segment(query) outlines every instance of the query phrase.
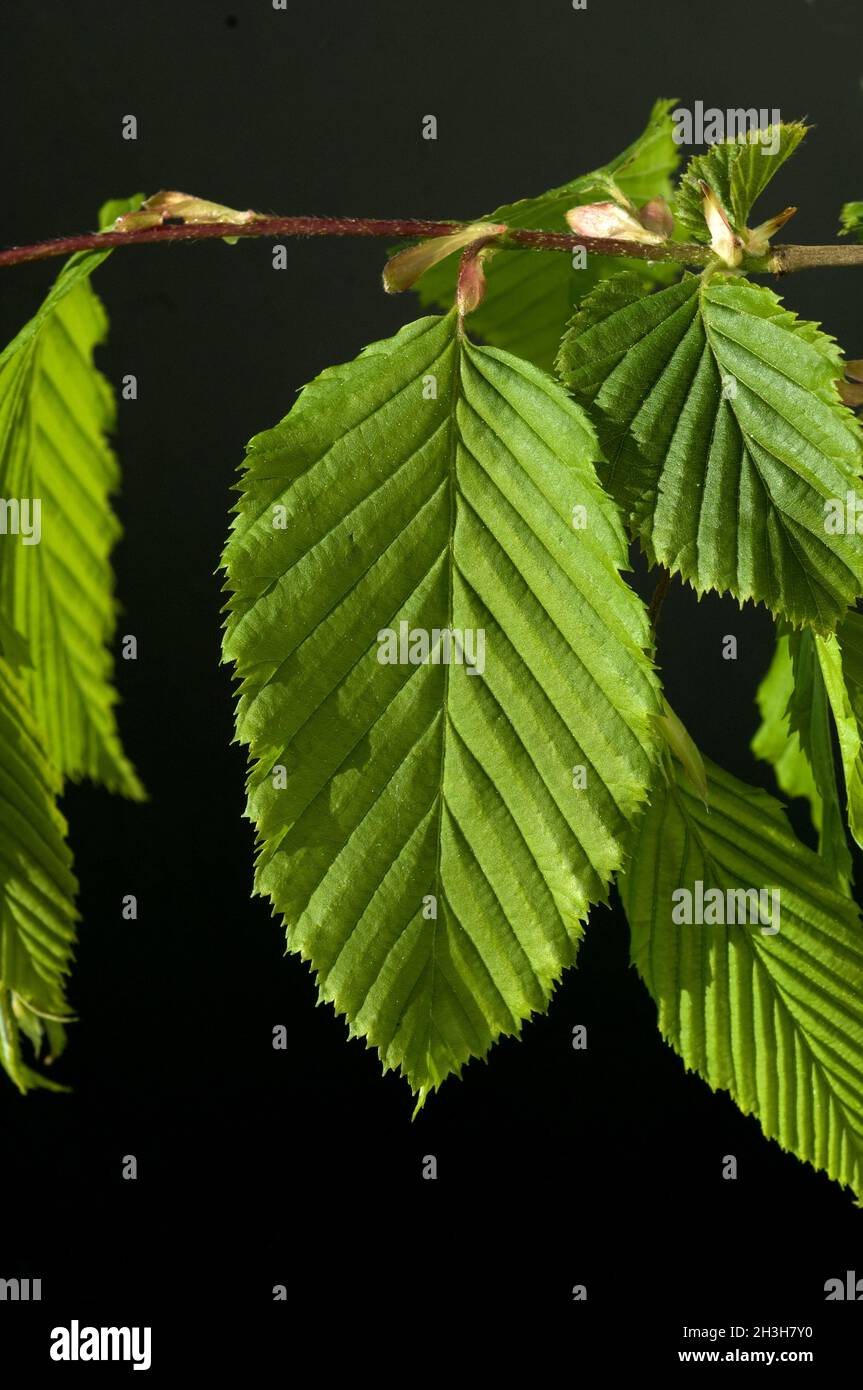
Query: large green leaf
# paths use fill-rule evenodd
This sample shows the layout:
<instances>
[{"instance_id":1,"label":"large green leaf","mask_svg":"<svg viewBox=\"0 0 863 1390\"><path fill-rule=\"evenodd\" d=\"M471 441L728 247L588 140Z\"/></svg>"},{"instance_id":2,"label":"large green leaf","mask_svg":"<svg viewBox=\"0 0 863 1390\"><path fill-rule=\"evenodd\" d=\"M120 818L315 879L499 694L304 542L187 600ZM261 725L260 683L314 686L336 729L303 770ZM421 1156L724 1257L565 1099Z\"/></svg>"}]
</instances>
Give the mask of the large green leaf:
<instances>
[{"instance_id":1,"label":"large green leaf","mask_svg":"<svg viewBox=\"0 0 863 1390\"><path fill-rule=\"evenodd\" d=\"M55 804L60 780L46 756L41 734L32 717L21 682L5 658L0 658L0 1064L20 1089L52 1085L27 1064L22 1054L21 1033L26 1033L38 1054L46 1032L50 1051L56 1054L63 1042L58 1017L67 1013L63 984L74 950L76 911L73 903L77 888L71 865L71 854L65 842L66 825Z\"/></svg>"},{"instance_id":2,"label":"large green leaf","mask_svg":"<svg viewBox=\"0 0 863 1390\"><path fill-rule=\"evenodd\" d=\"M701 241L710 242L711 238L703 213L702 181L708 184L726 212L731 226L738 233L744 233L752 206L784 162L793 154L809 129L803 123L793 122L749 132L744 139L715 143L705 155L693 156L680 181L674 202L675 217L683 231Z\"/></svg>"},{"instance_id":3,"label":"large green leaf","mask_svg":"<svg viewBox=\"0 0 863 1390\"><path fill-rule=\"evenodd\" d=\"M814 325L797 319L770 290L726 275L686 276L678 284L645 297L638 280L625 273L599 285L578 310L562 342L557 370L576 398L593 410L608 462L600 477L624 510L650 559L687 579L699 593L712 589L761 602L793 623L829 633L863 587L863 536L826 531L826 506L859 485L863 454L859 422L840 402L835 383L843 368L836 345Z\"/></svg>"},{"instance_id":4,"label":"large green leaf","mask_svg":"<svg viewBox=\"0 0 863 1390\"><path fill-rule=\"evenodd\" d=\"M778 634L774 658L758 692L758 702L763 721L752 743L753 752L773 765L779 786L789 796L805 796L809 800L813 823L819 833L819 852L838 887L846 893L850 891L853 864L847 840L842 802L835 772L831 713L819 658L823 643L836 640L818 638L809 630Z\"/></svg>"},{"instance_id":5,"label":"large green leaf","mask_svg":"<svg viewBox=\"0 0 863 1390\"><path fill-rule=\"evenodd\" d=\"M144 793L121 747L116 725L111 651L116 615L109 555L121 531L108 501L120 482L117 463L105 439L116 414L111 388L93 365L93 350L104 336L108 320L87 279L110 252L81 253L69 259L38 312L0 356L0 495L29 503L31 528L37 500L41 509L41 529L31 530L35 543L25 543L24 533L4 535L0 549L0 602L6 618L27 640L33 665L24 678L34 715L44 730L50 754L62 774L75 778L86 776L135 798ZM132 199L107 205L106 217L138 202Z\"/></svg>"},{"instance_id":6,"label":"large green leaf","mask_svg":"<svg viewBox=\"0 0 863 1390\"><path fill-rule=\"evenodd\" d=\"M620 260L588 255L585 269L573 269L571 256L557 252L522 252L498 251L490 258L486 270L488 288L484 303L471 317L471 331L490 343L524 357L545 369L551 369L563 329L576 303L603 277L613 273L620 265ZM671 196L670 176L676 168L680 154L672 138L671 101L656 102L644 133L624 152L602 168L538 196L498 207L487 219L514 227L569 232L564 214L573 206L609 199L609 177L636 206L658 196ZM453 257L427 272L416 285L422 304L449 308L454 301L458 257ZM667 283L677 273L672 266L639 264L640 284Z\"/></svg>"},{"instance_id":7,"label":"large green leaf","mask_svg":"<svg viewBox=\"0 0 863 1390\"><path fill-rule=\"evenodd\" d=\"M708 763L709 810L691 789L682 771L655 794L640 826L622 893L632 932L632 957L658 1007L660 1030L690 1068L700 1073L714 1089L726 1089L744 1112L755 1114L767 1136L863 1197L863 936L856 906L832 886L824 863L795 839L779 803ZM765 934L761 925L689 925L673 921L673 894L683 888L694 894L700 881L704 890L775 889L781 894L777 934Z\"/></svg>"},{"instance_id":8,"label":"large green leaf","mask_svg":"<svg viewBox=\"0 0 863 1390\"><path fill-rule=\"evenodd\" d=\"M627 553L616 510L598 487L591 461L596 443L586 419L551 378L518 358L465 341L453 314L420 320L311 383L282 423L251 441L224 563L231 592L223 652L241 678L236 732L251 754L248 812L259 833L256 885L286 919L289 947L313 963L321 994L379 1051L385 1068L400 1068L421 1101L447 1076L546 1005L563 968L573 962L589 904L602 899L651 776L658 694L645 649L650 639L643 607L618 575ZM388 664L382 632L409 629L485 632L485 673L470 675L464 664Z\"/></svg>"}]
</instances>

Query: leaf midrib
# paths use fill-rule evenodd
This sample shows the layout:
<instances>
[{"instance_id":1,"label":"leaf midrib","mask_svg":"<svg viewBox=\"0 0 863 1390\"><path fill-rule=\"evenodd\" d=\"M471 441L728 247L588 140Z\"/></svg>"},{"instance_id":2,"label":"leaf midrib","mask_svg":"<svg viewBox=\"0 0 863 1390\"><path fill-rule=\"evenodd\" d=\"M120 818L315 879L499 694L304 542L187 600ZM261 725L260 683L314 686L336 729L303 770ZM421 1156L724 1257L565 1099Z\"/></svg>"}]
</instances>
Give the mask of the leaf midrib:
<instances>
[{"instance_id":1,"label":"leaf midrib","mask_svg":"<svg viewBox=\"0 0 863 1390\"><path fill-rule=\"evenodd\" d=\"M435 915L432 920L428 1020L428 1035L425 1060L427 1078L432 1076L432 1033L434 1020L437 955L438 912L443 910L443 887L441 875L443 838L444 787L446 767L447 738L449 723L449 696L451 663L445 663L444 670L443 714L437 800L436 854L434 875ZM456 522L457 490L456 472L459 441L457 410L460 396L463 343L463 324L459 320L452 344L454 356L449 404L450 445L448 458L449 528L447 551L447 626L452 627L454 586L454 542Z\"/></svg>"}]
</instances>

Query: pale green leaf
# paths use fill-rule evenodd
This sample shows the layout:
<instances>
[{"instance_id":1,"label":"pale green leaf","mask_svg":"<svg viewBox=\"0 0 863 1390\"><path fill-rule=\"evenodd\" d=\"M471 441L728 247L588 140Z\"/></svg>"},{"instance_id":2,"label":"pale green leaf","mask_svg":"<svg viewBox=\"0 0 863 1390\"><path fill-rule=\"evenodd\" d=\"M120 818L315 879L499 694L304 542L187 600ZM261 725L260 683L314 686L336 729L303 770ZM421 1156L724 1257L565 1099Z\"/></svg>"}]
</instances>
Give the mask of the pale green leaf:
<instances>
[{"instance_id":1,"label":"pale green leaf","mask_svg":"<svg viewBox=\"0 0 863 1390\"><path fill-rule=\"evenodd\" d=\"M115 407L110 386L93 365L93 350L104 338L108 319L87 278L111 251L77 254L66 264L37 314L0 356L0 493L5 499L28 500L30 536L6 534L0 547L2 610L7 622L27 640L32 667L24 677L34 716L44 730L50 754L64 776L92 778L133 798L143 796L142 788L121 747L116 724L111 649L117 619L109 555L121 531L108 501L119 485L119 469L105 437L114 425ZM105 216L137 200L106 205ZM36 502L41 510L41 525L34 528Z\"/></svg>"},{"instance_id":2,"label":"pale green leaf","mask_svg":"<svg viewBox=\"0 0 863 1390\"><path fill-rule=\"evenodd\" d=\"M808 796L814 823L819 832L819 852L844 891L850 891L851 857L846 836L844 802L847 809L847 823L858 845L863 843L863 710L863 616L850 612L833 636L819 637L807 631L780 635L773 661L758 694L763 723L753 742L753 752L773 763L781 789L787 794ZM835 726L846 785L842 791L836 777L833 732Z\"/></svg>"},{"instance_id":3,"label":"pale green leaf","mask_svg":"<svg viewBox=\"0 0 863 1390\"><path fill-rule=\"evenodd\" d=\"M644 608L620 577L627 550L615 508L598 487L591 461L596 443L586 418L553 380L522 360L463 340L454 314L423 319L313 381L281 424L252 440L224 564L231 593L223 652L241 679L236 729L251 758L248 811L258 830L256 885L285 919L289 947L314 966L321 995L350 1019L350 1032L378 1048L385 1068L399 1068L420 1098L546 1005L563 969L573 963L585 916L621 863L625 833L645 797L655 757L654 713L660 712ZM416 629L485 632L484 672L471 676L463 664L386 664L380 633Z\"/></svg>"},{"instance_id":4,"label":"pale green leaf","mask_svg":"<svg viewBox=\"0 0 863 1390\"><path fill-rule=\"evenodd\" d=\"M832 886L824 862L795 839L779 802L708 763L709 812L681 774L655 794L640 826L621 891L632 932L632 957L658 1007L660 1030L691 1070L697 1071L715 1089L726 1089L744 1113L756 1115L765 1135L863 1197L863 933L855 905ZM699 881L705 894L718 889L727 907L729 890L779 890L779 916L770 903L768 935L762 922L722 925L674 923L672 911L681 912L677 889L696 894Z\"/></svg>"},{"instance_id":5,"label":"pale green leaf","mask_svg":"<svg viewBox=\"0 0 863 1390\"><path fill-rule=\"evenodd\" d=\"M788 706L794 689L793 666L789 649L789 633L778 633L774 654L769 668L758 688L756 699L762 721L750 745L755 756L772 764L780 790L789 798L804 797L809 801L813 823L819 831L822 823L822 804L808 758L801 748L799 735L789 730Z\"/></svg>"},{"instance_id":6,"label":"pale green leaf","mask_svg":"<svg viewBox=\"0 0 863 1390\"><path fill-rule=\"evenodd\" d=\"M848 614L833 637L817 639L820 671L835 721L844 773L847 807L848 825L857 844L863 847L863 616L853 612Z\"/></svg>"},{"instance_id":7,"label":"pale green leaf","mask_svg":"<svg viewBox=\"0 0 863 1390\"><path fill-rule=\"evenodd\" d=\"M71 965L77 915L73 902L77 889L66 840L66 824L55 803L60 780L47 759L41 735L29 709L23 685L4 660L0 658L0 1064L22 1092L37 1084L57 1089L27 1064L21 1051L21 1032L27 1036L38 1055L43 1039L43 1015L50 1015L45 1028L53 1055L59 1050L60 1040L57 1018L68 1014L63 981Z\"/></svg>"},{"instance_id":8,"label":"pale green leaf","mask_svg":"<svg viewBox=\"0 0 863 1390\"><path fill-rule=\"evenodd\" d=\"M820 810L815 822L819 832L819 852L841 891L851 892L852 862L846 834L841 795L834 762L833 732L829 701L823 674L824 660L827 654L825 643L829 641L835 649L835 638L822 639L807 629L790 635L789 652L792 668L792 686L787 708L789 733L797 738L813 774Z\"/></svg>"},{"instance_id":9,"label":"pale green leaf","mask_svg":"<svg viewBox=\"0 0 863 1390\"><path fill-rule=\"evenodd\" d=\"M486 262L487 291L485 301L471 317L471 333L550 370L563 329L576 303L602 278L616 271L620 260L588 255L585 269L573 269L572 258L565 253L496 251ZM656 102L644 133L619 156L602 168L541 195L498 207L486 220L515 227L570 232L564 214L571 208L610 197L609 178L637 207L657 196L671 196L670 176L676 168L680 154L672 138L671 101ZM426 272L416 286L422 304L450 308L454 300L458 257L454 257ZM644 262L639 264L638 277L645 286L671 280L677 271L668 265L649 266Z\"/></svg>"},{"instance_id":10,"label":"pale green leaf","mask_svg":"<svg viewBox=\"0 0 863 1390\"><path fill-rule=\"evenodd\" d=\"M840 216L841 229L839 235L853 234L858 240L863 240L863 202L857 201L847 203L843 206Z\"/></svg>"},{"instance_id":11,"label":"pale green leaf","mask_svg":"<svg viewBox=\"0 0 863 1390\"><path fill-rule=\"evenodd\" d=\"M863 452L859 422L840 402L835 384L843 369L836 345L814 325L797 319L770 290L727 275L685 276L680 283L646 297L635 278L623 273L599 285L578 310L561 344L557 371L578 400L592 409L607 460L600 478L624 510L650 559L688 580L699 594L710 589L763 603L796 626L805 623L824 633L831 631L863 587L863 536L827 533L828 505L859 485Z\"/></svg>"},{"instance_id":12,"label":"pale green leaf","mask_svg":"<svg viewBox=\"0 0 863 1390\"><path fill-rule=\"evenodd\" d=\"M752 206L782 165L795 151L809 128L798 121L769 127L761 131L749 131L744 140L719 142L711 146L707 153L692 158L683 174L674 199L674 210L677 223L685 233L703 242L710 242L711 238L703 212L703 197L700 184L703 180L713 191L726 213L734 231L741 234L745 231Z\"/></svg>"},{"instance_id":13,"label":"pale green leaf","mask_svg":"<svg viewBox=\"0 0 863 1390\"><path fill-rule=\"evenodd\" d=\"M663 714L657 718L658 725L672 754L679 762L692 787L706 804L708 796L708 786L702 758L699 750L677 714L663 697Z\"/></svg>"}]
</instances>

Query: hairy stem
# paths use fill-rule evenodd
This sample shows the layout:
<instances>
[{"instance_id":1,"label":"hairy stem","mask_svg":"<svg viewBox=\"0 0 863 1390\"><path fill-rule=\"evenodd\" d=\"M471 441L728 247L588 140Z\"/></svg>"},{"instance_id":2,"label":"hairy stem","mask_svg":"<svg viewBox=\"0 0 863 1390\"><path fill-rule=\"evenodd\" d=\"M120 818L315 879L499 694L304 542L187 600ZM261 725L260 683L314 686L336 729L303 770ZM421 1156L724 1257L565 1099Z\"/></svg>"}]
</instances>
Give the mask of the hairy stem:
<instances>
[{"instance_id":1,"label":"hairy stem","mask_svg":"<svg viewBox=\"0 0 863 1390\"><path fill-rule=\"evenodd\" d=\"M100 250L124 245L216 239L227 237L270 237L349 236L395 238L423 238L450 235L461 223L415 220L387 220L298 216L283 218L263 218L245 224L206 222L160 225L132 231L108 231L80 234L0 251L0 266L42 260L81 251Z\"/></svg>"},{"instance_id":2,"label":"hairy stem","mask_svg":"<svg viewBox=\"0 0 863 1390\"><path fill-rule=\"evenodd\" d=\"M53 239L0 251L0 267L70 255L78 251L103 250L117 246L206 240L227 237L265 237L354 236L383 238L393 240L447 236L465 223L401 219L335 218L299 216L262 218L244 224L205 222L159 225L138 230L94 232ZM557 251L570 254L580 246L590 253L629 259L672 262L683 265L704 266L712 259L708 246L671 242L653 247L621 239L596 238L573 234L510 227L495 238L496 244L509 249ZM746 257L741 268L748 271L781 274L815 266L863 265L863 244L836 246L779 246L763 257Z\"/></svg>"}]
</instances>

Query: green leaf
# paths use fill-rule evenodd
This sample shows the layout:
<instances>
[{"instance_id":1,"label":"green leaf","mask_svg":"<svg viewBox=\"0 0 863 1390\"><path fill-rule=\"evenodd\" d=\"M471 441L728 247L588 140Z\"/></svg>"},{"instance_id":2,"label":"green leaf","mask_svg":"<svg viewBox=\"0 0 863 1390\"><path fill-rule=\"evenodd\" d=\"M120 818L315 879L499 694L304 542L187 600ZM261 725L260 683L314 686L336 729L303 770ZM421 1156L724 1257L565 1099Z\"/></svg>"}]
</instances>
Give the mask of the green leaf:
<instances>
[{"instance_id":1,"label":"green leaf","mask_svg":"<svg viewBox=\"0 0 863 1390\"><path fill-rule=\"evenodd\" d=\"M112 641L117 620L109 555L121 531L108 500L119 484L118 464L105 439L116 418L111 387L93 366L93 350L105 337L107 317L87 278L111 251L80 253L68 261L36 315L0 356L0 492L5 499L26 500L29 517L22 510L19 535L6 534L0 547L0 582L4 620L26 639L33 668L24 675L29 699L60 772L73 778L87 776L129 796L141 798L144 792L121 747L114 712ZM106 205L106 216L136 199Z\"/></svg>"},{"instance_id":2,"label":"green leaf","mask_svg":"<svg viewBox=\"0 0 863 1390\"><path fill-rule=\"evenodd\" d=\"M749 131L743 141L727 141L712 145L708 152L691 159L681 179L674 201L675 219L684 232L698 240L709 243L711 239L703 213L703 196L699 185L702 180L712 189L726 213L733 230L741 235L745 230L751 209L767 185L782 165L795 151L809 128L800 122L768 126L764 131ZM778 148L773 152L769 149L775 141Z\"/></svg>"},{"instance_id":3,"label":"green leaf","mask_svg":"<svg viewBox=\"0 0 863 1390\"><path fill-rule=\"evenodd\" d=\"M585 270L573 269L572 258L565 253L496 251L486 262L487 291L485 301L471 317L471 331L489 343L514 353L550 370L563 330L575 304L601 279L619 268L619 259L588 255ZM680 154L672 138L671 101L656 102L644 133L618 157L602 168L541 195L498 207L487 219L514 227L569 232L564 214L572 207L609 198L611 180L637 206L657 196L671 196L670 176L676 168ZM454 257L426 272L416 286L422 304L450 308L454 300L458 258ZM640 264L638 275L642 284L667 283L677 273L673 266Z\"/></svg>"},{"instance_id":4,"label":"green leaf","mask_svg":"<svg viewBox=\"0 0 863 1390\"><path fill-rule=\"evenodd\" d=\"M772 765L780 788L789 798L802 797L808 799L813 824L819 834L819 852L823 854L832 841L830 835L825 840L824 802L816 782L810 757L801 745L800 733L792 729L789 707L795 697L794 661L791 652L793 633L787 630L778 632L773 659L758 689L756 698L762 722L751 742L751 747L756 756ZM798 711L805 709L805 700L813 694L810 686L800 692L796 702ZM828 830L835 820L832 809L827 819ZM831 807L837 796L834 778L834 796L829 798ZM813 674L821 685L820 674L815 667ZM813 739L810 730L810 750Z\"/></svg>"},{"instance_id":5,"label":"green leaf","mask_svg":"<svg viewBox=\"0 0 863 1390\"><path fill-rule=\"evenodd\" d=\"M792 688L787 707L789 733L799 738L801 748L811 768L816 788L819 810L815 823L819 833L819 851L830 873L843 893L851 892L852 866L835 767L830 707L821 661L825 640L810 631L792 633L789 639L789 655L792 666Z\"/></svg>"},{"instance_id":6,"label":"green leaf","mask_svg":"<svg viewBox=\"0 0 863 1390\"><path fill-rule=\"evenodd\" d=\"M702 758L699 750L676 713L663 696L663 714L656 719L665 740L674 757L678 760L691 785L706 805L708 800L708 787Z\"/></svg>"},{"instance_id":7,"label":"green leaf","mask_svg":"<svg viewBox=\"0 0 863 1390\"><path fill-rule=\"evenodd\" d=\"M848 826L857 844L863 845L863 618L854 612L848 614L834 635L822 638L805 631L779 637L774 660L758 695L763 721L752 746L755 753L774 764L780 786L788 795L808 795L814 823L819 832L819 851L844 891L850 891L851 858L846 835L842 793L836 777L832 729L835 723L844 775Z\"/></svg>"},{"instance_id":8,"label":"green leaf","mask_svg":"<svg viewBox=\"0 0 863 1390\"><path fill-rule=\"evenodd\" d=\"M420 1098L546 1005L563 968L573 963L589 904L604 899L630 822L643 802L655 757L654 715L660 709L644 607L619 577L628 555L616 510L595 483L593 434L581 412L551 378L518 358L462 339L454 313L420 320L311 383L282 423L251 441L224 564L231 596L223 650L241 679L236 734L251 752L248 811L259 832L255 885L285 918L289 947L314 965L320 992L381 1055L385 1070L399 1068ZM414 629L485 633L484 672L471 676L463 663L397 664L379 660L402 622Z\"/></svg>"},{"instance_id":9,"label":"green leaf","mask_svg":"<svg viewBox=\"0 0 863 1390\"><path fill-rule=\"evenodd\" d=\"M860 424L840 402L835 383L843 368L834 341L784 308L772 291L728 275L686 276L678 284L646 297L635 279L626 273L603 283L582 303L562 341L557 368L577 400L592 408L608 463L601 471L602 481L624 510L651 561L683 576L699 594L710 589L763 603L796 626L806 623L823 632L830 632L863 587L863 537L826 532L827 503L842 498L859 483L862 457Z\"/></svg>"},{"instance_id":10,"label":"green leaf","mask_svg":"<svg viewBox=\"0 0 863 1390\"><path fill-rule=\"evenodd\" d=\"M847 202L841 210L840 219L841 226L840 235L852 234L859 240L863 240L863 202Z\"/></svg>"},{"instance_id":11,"label":"green leaf","mask_svg":"<svg viewBox=\"0 0 863 1390\"><path fill-rule=\"evenodd\" d=\"M55 805L60 781L46 756L42 738L29 709L23 686L5 661L0 658L0 1064L22 1092L39 1085L59 1089L23 1061L20 1032L26 1033L38 1054L43 1035L42 1015L51 1015L48 1038L54 1054L59 1048L57 1017L68 1014L63 983L71 963L77 916L74 904L77 887L66 840L66 823Z\"/></svg>"},{"instance_id":12,"label":"green leaf","mask_svg":"<svg viewBox=\"0 0 863 1390\"><path fill-rule=\"evenodd\" d=\"M692 1070L698 1071L713 1089L726 1089L744 1113L756 1115L766 1136L863 1197L863 936L856 906L833 887L823 862L794 838L779 802L708 763L709 813L682 774L655 794L639 828L631 862L621 887L632 932L632 958L658 1007L660 1031ZM699 880L704 890L775 889L780 892L777 934L765 934L761 925L675 924L672 913L680 914L679 888L696 895Z\"/></svg>"},{"instance_id":13,"label":"green leaf","mask_svg":"<svg viewBox=\"0 0 863 1390\"><path fill-rule=\"evenodd\" d=\"M845 780L848 824L856 843L863 848L863 722L863 617L853 612L848 614L833 638L817 639L820 672L836 725Z\"/></svg>"},{"instance_id":14,"label":"green leaf","mask_svg":"<svg viewBox=\"0 0 863 1390\"><path fill-rule=\"evenodd\" d=\"M758 688L756 699L762 721L751 743L752 751L756 756L772 765L780 788L789 798L804 797L809 801L813 823L820 832L822 821L822 804L808 758L801 748L799 734L791 732L788 717L788 706L794 690L794 678L788 631L777 634L775 651L769 668Z\"/></svg>"}]
</instances>

